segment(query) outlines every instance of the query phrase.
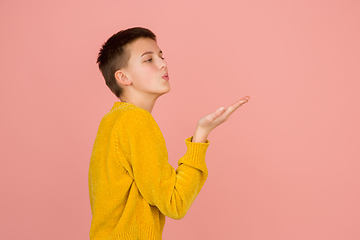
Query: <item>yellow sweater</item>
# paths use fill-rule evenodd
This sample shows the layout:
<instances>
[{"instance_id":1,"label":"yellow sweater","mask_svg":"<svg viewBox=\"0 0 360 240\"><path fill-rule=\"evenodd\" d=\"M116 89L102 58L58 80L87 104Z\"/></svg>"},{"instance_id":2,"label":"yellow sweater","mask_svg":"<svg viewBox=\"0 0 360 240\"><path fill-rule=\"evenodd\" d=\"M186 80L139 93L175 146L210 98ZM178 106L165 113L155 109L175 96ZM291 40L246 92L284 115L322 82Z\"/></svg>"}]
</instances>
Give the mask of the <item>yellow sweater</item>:
<instances>
[{"instance_id":1,"label":"yellow sweater","mask_svg":"<svg viewBox=\"0 0 360 240\"><path fill-rule=\"evenodd\" d=\"M142 240L158 240L162 238L162 234L165 223L165 215L176 220L184 217L204 184L206 180L208 173L205 161L205 156L209 141L205 143L191 143L192 137L186 139L187 152L178 162L179 167L175 170L168 162L168 154L163 136L155 120L149 112L130 103L116 102L110 112L105 115L100 124L94 144L89 167L89 190L92 218L90 233L90 239L97 240L101 239Z\"/></svg>"}]
</instances>

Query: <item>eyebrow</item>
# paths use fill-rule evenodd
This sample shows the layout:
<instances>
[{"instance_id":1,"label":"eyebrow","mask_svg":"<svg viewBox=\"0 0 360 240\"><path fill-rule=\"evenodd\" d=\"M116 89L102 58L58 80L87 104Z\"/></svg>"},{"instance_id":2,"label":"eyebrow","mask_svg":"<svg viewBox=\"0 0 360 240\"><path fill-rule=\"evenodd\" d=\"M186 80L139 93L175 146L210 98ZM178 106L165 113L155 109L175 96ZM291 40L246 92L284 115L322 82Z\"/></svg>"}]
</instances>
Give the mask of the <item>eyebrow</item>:
<instances>
[{"instance_id":1,"label":"eyebrow","mask_svg":"<svg viewBox=\"0 0 360 240\"><path fill-rule=\"evenodd\" d=\"M141 55L141 57L147 54L153 54L153 52L149 51L144 53ZM159 53L163 53L160 49Z\"/></svg>"}]
</instances>

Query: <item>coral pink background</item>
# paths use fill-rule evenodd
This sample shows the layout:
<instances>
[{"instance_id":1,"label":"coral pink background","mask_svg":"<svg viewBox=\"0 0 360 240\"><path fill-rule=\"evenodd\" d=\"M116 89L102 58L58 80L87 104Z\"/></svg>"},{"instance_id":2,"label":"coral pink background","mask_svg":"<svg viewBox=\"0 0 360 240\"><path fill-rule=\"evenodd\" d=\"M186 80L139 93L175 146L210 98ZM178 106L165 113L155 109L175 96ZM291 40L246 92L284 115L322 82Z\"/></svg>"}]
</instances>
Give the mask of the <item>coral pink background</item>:
<instances>
[{"instance_id":1,"label":"coral pink background","mask_svg":"<svg viewBox=\"0 0 360 240\"><path fill-rule=\"evenodd\" d=\"M166 139L171 163L176 168L177 161L186 151L185 138L192 135L198 119L221 106L227 106L243 96L249 95L252 99L243 106L224 124L215 129L208 137L211 143L207 153L209 177L203 189L185 218L179 221L168 219L165 228L164 239L181 240L185 239L308 240L328 239L360 240L360 107L360 2L355 0L321 1L259 1L88 1L14 1L0 2L0 80L1 158L0 175L0 239L42 239L47 240L88 239L91 218L87 181L88 167L92 146L100 120L116 99L107 88L95 62L100 45L114 33L122 29L137 26L147 27L154 31L168 64L172 90L158 100L153 113Z\"/></svg>"}]
</instances>

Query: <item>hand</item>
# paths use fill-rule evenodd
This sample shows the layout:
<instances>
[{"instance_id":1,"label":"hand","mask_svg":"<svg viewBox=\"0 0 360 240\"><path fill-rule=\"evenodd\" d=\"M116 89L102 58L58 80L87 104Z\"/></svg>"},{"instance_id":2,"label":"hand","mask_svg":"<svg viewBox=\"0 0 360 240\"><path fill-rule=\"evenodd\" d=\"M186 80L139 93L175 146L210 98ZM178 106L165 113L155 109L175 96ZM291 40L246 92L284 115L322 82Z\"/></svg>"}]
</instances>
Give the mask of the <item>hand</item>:
<instances>
[{"instance_id":1,"label":"hand","mask_svg":"<svg viewBox=\"0 0 360 240\"><path fill-rule=\"evenodd\" d=\"M250 98L251 97L247 96L242 98L238 101L233 104L226 109L222 107L218 109L214 112L203 117L199 120L193 138L192 142L205 142L210 132L216 127L227 120L235 110L237 110L239 107L245 103L247 103Z\"/></svg>"}]
</instances>

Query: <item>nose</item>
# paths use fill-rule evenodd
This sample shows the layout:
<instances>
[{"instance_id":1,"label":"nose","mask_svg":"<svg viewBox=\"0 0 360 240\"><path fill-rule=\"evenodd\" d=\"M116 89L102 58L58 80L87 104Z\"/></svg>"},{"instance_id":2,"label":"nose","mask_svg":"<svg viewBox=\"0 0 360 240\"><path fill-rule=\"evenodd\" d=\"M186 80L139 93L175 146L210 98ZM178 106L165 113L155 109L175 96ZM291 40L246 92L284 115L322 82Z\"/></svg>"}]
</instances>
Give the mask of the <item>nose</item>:
<instances>
[{"instance_id":1,"label":"nose","mask_svg":"<svg viewBox=\"0 0 360 240\"><path fill-rule=\"evenodd\" d=\"M167 66L167 64L165 60L161 58L159 58L159 67L160 69L168 67Z\"/></svg>"}]
</instances>

